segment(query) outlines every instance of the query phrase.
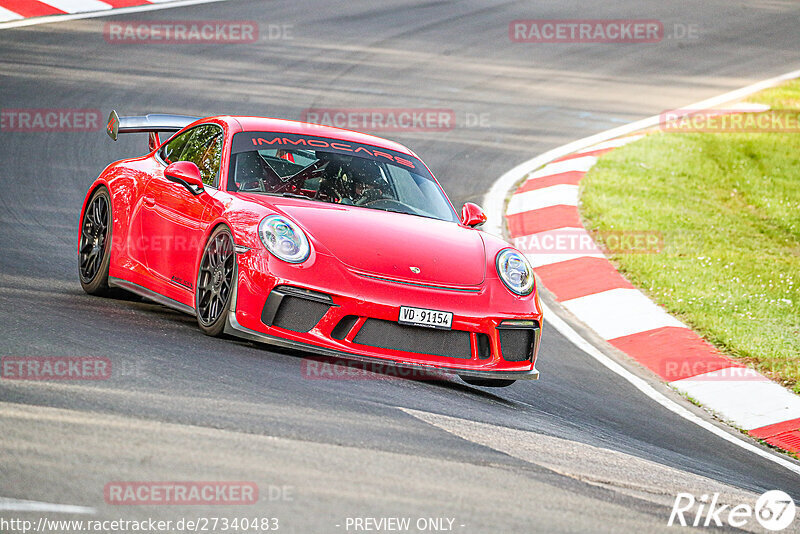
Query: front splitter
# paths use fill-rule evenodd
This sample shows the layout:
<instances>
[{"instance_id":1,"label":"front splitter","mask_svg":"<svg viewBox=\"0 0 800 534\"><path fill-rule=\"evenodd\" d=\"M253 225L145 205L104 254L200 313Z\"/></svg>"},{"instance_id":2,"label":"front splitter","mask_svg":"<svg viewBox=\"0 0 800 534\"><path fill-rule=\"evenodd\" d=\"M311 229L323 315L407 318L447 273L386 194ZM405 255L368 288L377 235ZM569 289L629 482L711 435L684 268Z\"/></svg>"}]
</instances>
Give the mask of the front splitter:
<instances>
[{"instance_id":1,"label":"front splitter","mask_svg":"<svg viewBox=\"0 0 800 534\"><path fill-rule=\"evenodd\" d=\"M249 329L239 324L233 311L229 310L224 331L228 334L285 348L312 352L326 356L335 357L362 362L435 373L443 373L487 379L508 380L538 380L540 371L534 368L529 371L486 371L421 364L413 362L403 362L360 355L286 339L266 334Z\"/></svg>"}]
</instances>

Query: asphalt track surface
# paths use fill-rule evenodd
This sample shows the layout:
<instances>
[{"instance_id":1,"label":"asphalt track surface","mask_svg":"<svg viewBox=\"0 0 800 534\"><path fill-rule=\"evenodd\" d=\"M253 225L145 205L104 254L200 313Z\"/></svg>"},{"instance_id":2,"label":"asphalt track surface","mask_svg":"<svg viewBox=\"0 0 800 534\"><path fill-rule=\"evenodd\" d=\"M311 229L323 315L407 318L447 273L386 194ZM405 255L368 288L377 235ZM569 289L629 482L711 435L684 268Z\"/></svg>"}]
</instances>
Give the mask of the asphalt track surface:
<instances>
[{"instance_id":1,"label":"asphalt track surface","mask_svg":"<svg viewBox=\"0 0 800 534\"><path fill-rule=\"evenodd\" d=\"M22 356L107 356L113 363L112 379L94 382L0 382L0 497L94 507L99 518L278 516L284 532L346 532L346 517L450 517L457 532L606 531L663 530L676 492L721 492L736 501L776 487L800 498L800 476L733 445L662 408L550 329L545 329L538 365L543 379L494 390L471 387L458 381L411 381L380 375L368 380L309 380L300 373L303 355L234 340L203 337L192 318L137 299L100 299L82 293L76 274L76 226L80 204L89 184L108 162L142 153L147 139L132 135L113 144L103 133L1 133L0 138L0 354ZM511 167L552 147L667 109L679 107L796 68L800 39L796 28L800 5L789 2L694 1L690 2L389 2L235 1L0 31L0 104L5 108L114 108L122 113L247 114L297 118L308 107L392 107L453 108L459 124L453 131L383 134L410 146L428 163L456 204L480 200L495 178ZM258 20L261 25L292 24L292 38L245 45L117 45L103 40L103 25L110 20L181 20L186 19ZM699 38L648 44L516 44L508 41L508 23L515 19L576 19L662 19L669 35L675 24L697 26ZM110 506L103 501L103 485L118 480L253 480L262 488L258 505L235 507ZM486 128L466 127L467 113L484 117ZM698 413L703 413L654 381L654 387ZM269 486L288 486L289 495L270 499ZM2 517L39 517L38 513L4 512Z\"/></svg>"}]
</instances>

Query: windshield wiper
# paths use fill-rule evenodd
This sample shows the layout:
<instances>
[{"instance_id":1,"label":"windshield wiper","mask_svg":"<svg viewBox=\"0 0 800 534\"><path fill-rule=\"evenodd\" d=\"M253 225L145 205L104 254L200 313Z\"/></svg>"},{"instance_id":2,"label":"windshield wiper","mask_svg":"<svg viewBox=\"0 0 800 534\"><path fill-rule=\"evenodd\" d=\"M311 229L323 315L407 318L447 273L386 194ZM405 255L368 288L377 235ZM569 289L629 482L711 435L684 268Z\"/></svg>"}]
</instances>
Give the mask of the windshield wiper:
<instances>
[{"instance_id":1,"label":"windshield wiper","mask_svg":"<svg viewBox=\"0 0 800 534\"><path fill-rule=\"evenodd\" d=\"M319 199L314 198L304 195L286 191L288 192L272 193L268 193L268 194L281 196L284 197L303 199L306 200L319 201Z\"/></svg>"},{"instance_id":2,"label":"windshield wiper","mask_svg":"<svg viewBox=\"0 0 800 534\"><path fill-rule=\"evenodd\" d=\"M394 213L410 215L425 218L437 220L444 220L439 217L431 215L420 213L419 212L403 211L395 209L387 208L368 208L372 209Z\"/></svg>"},{"instance_id":3,"label":"windshield wiper","mask_svg":"<svg viewBox=\"0 0 800 534\"><path fill-rule=\"evenodd\" d=\"M411 215L415 215L417 214L407 211L403 211L395 209L387 208L369 208L372 209L394 213Z\"/></svg>"}]
</instances>

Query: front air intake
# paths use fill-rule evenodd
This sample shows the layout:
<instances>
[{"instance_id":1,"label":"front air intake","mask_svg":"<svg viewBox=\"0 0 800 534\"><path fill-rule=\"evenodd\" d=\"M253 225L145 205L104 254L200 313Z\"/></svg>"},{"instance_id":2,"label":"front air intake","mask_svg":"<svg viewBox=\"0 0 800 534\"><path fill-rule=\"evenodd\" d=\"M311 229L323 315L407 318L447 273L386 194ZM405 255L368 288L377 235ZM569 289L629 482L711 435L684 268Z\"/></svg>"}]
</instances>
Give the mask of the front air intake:
<instances>
[{"instance_id":1,"label":"front air intake","mask_svg":"<svg viewBox=\"0 0 800 534\"><path fill-rule=\"evenodd\" d=\"M370 318L366 320L354 338L353 343L381 348L385 349L463 359L471 359L471 346L470 333L465 331L436 329L402 325L395 322Z\"/></svg>"},{"instance_id":2,"label":"front air intake","mask_svg":"<svg viewBox=\"0 0 800 534\"><path fill-rule=\"evenodd\" d=\"M539 329L539 324L535 321L505 321L498 326L498 332L502 358L506 361L514 362L531 361L533 357L534 348Z\"/></svg>"},{"instance_id":3,"label":"front air intake","mask_svg":"<svg viewBox=\"0 0 800 534\"><path fill-rule=\"evenodd\" d=\"M316 326L333 304L331 297L325 294L289 286L277 286L270 294L263 309L261 318L263 323L268 326L273 326L300 333L307 333Z\"/></svg>"}]
</instances>

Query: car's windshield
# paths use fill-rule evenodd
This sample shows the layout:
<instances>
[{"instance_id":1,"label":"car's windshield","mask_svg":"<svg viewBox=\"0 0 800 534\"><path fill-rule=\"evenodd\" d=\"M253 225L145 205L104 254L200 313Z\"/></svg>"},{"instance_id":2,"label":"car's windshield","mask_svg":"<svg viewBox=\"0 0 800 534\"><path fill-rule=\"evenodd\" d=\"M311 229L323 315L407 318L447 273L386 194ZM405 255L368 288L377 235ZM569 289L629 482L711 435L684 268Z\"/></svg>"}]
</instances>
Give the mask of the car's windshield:
<instances>
[{"instance_id":1,"label":"car's windshield","mask_svg":"<svg viewBox=\"0 0 800 534\"><path fill-rule=\"evenodd\" d=\"M289 196L299 196L314 200L403 213L451 221L458 220L449 202L428 171L419 160L408 155L372 146L314 137L260 132L244 132L235 134L227 190Z\"/></svg>"}]
</instances>

